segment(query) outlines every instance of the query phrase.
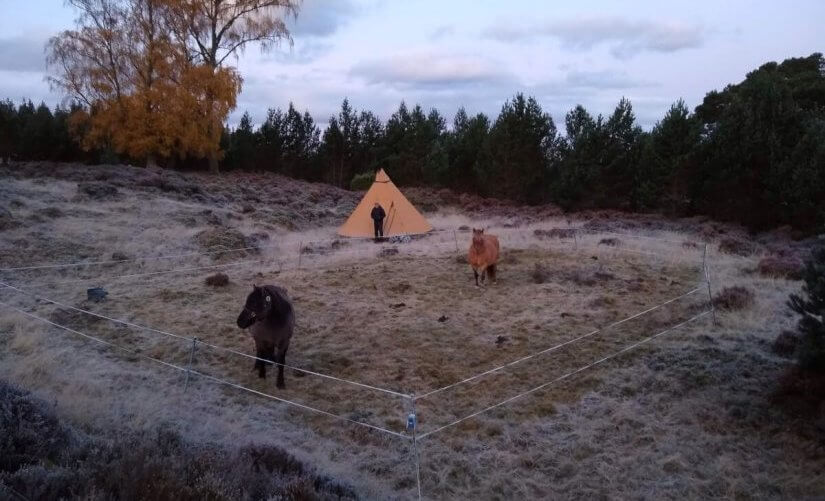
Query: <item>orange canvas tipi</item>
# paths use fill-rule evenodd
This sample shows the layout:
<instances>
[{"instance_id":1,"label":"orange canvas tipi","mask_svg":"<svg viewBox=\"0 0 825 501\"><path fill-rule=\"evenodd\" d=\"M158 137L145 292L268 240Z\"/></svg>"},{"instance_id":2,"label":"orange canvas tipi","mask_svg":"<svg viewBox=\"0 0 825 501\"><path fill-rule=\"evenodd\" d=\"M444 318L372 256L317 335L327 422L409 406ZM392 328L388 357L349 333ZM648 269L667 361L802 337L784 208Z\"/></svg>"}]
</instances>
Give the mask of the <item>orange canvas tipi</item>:
<instances>
[{"instance_id":1,"label":"orange canvas tipi","mask_svg":"<svg viewBox=\"0 0 825 501\"><path fill-rule=\"evenodd\" d=\"M377 173L373 184L347 220L338 230L338 235L353 237L372 237L374 233L374 228L370 213L376 201L383 207L386 214L384 222L384 236L427 233L433 228L428 222L406 198L392 182L382 168Z\"/></svg>"}]
</instances>

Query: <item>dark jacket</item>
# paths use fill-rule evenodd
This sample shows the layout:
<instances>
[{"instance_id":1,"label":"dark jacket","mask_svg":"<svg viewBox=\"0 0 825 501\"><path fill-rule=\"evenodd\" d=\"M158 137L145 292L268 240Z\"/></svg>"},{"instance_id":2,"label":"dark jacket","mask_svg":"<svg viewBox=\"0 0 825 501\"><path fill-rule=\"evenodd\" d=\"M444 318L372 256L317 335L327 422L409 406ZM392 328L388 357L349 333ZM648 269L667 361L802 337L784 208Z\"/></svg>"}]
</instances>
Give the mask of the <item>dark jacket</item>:
<instances>
[{"instance_id":1,"label":"dark jacket","mask_svg":"<svg viewBox=\"0 0 825 501\"><path fill-rule=\"evenodd\" d=\"M386 216L385 212L381 206L378 206L373 208L370 214L372 219L379 222L383 220Z\"/></svg>"}]
</instances>

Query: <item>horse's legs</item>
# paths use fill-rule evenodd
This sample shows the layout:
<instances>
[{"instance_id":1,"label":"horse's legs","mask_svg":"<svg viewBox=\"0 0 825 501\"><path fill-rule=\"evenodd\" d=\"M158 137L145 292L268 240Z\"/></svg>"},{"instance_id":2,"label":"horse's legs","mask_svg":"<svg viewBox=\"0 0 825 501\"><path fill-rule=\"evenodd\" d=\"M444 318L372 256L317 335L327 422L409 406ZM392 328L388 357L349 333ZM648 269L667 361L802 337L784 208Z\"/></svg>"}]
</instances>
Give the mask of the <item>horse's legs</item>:
<instances>
[{"instance_id":1,"label":"horse's legs","mask_svg":"<svg viewBox=\"0 0 825 501\"><path fill-rule=\"evenodd\" d=\"M266 350L256 343L256 358L253 370L257 370L259 378L266 378L266 365L264 361L267 355Z\"/></svg>"},{"instance_id":2,"label":"horse's legs","mask_svg":"<svg viewBox=\"0 0 825 501\"><path fill-rule=\"evenodd\" d=\"M475 280L475 285L478 286L479 284L478 280L479 276L479 275L476 269L474 267L473 269Z\"/></svg>"},{"instance_id":3,"label":"horse's legs","mask_svg":"<svg viewBox=\"0 0 825 501\"><path fill-rule=\"evenodd\" d=\"M278 374L277 378L276 387L281 389L285 388L284 375L284 367L286 354L287 350L287 346L285 346L279 350L277 358L278 368Z\"/></svg>"},{"instance_id":4,"label":"horse's legs","mask_svg":"<svg viewBox=\"0 0 825 501\"><path fill-rule=\"evenodd\" d=\"M487 273L487 271L486 267L481 271L481 284L483 285L485 284L485 280Z\"/></svg>"}]
</instances>

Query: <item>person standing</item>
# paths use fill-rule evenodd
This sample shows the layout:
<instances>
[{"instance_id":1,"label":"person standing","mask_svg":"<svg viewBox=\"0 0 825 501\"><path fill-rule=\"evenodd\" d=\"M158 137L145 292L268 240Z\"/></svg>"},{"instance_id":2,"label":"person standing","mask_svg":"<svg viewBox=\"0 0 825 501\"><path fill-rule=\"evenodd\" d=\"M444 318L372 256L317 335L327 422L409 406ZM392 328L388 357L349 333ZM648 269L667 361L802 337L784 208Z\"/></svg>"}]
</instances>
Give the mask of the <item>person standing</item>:
<instances>
[{"instance_id":1,"label":"person standing","mask_svg":"<svg viewBox=\"0 0 825 501\"><path fill-rule=\"evenodd\" d=\"M370 214L373 220L374 224L374 230L376 241L379 237L383 237L383 229L384 221L386 214L384 210L378 202L376 202Z\"/></svg>"}]
</instances>

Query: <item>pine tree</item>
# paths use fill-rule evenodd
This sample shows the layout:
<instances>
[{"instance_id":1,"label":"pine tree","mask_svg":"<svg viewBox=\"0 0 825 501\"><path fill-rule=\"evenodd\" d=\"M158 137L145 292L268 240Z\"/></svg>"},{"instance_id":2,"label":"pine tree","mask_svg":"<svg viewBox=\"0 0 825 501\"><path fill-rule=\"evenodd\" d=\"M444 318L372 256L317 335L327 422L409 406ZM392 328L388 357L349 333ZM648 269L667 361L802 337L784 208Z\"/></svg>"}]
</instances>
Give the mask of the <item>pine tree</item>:
<instances>
[{"instance_id":1,"label":"pine tree","mask_svg":"<svg viewBox=\"0 0 825 501\"><path fill-rule=\"evenodd\" d=\"M801 315L797 329L801 336L800 343L797 350L797 356L800 367L806 370L817 372L825 372L825 246L822 246L813 252L811 259L807 263L804 275L803 295L791 294L788 304L793 311Z\"/></svg>"},{"instance_id":2,"label":"pine tree","mask_svg":"<svg viewBox=\"0 0 825 501\"><path fill-rule=\"evenodd\" d=\"M485 194L535 204L546 199L550 174L557 154L558 144L557 131L551 116L543 111L536 99L519 93L505 103L489 134L489 159L479 166L477 172Z\"/></svg>"},{"instance_id":3,"label":"pine tree","mask_svg":"<svg viewBox=\"0 0 825 501\"><path fill-rule=\"evenodd\" d=\"M11 157L14 151L16 142L16 137L18 133L18 122L17 111L13 103L10 100L0 101L0 164L6 164Z\"/></svg>"}]
</instances>

